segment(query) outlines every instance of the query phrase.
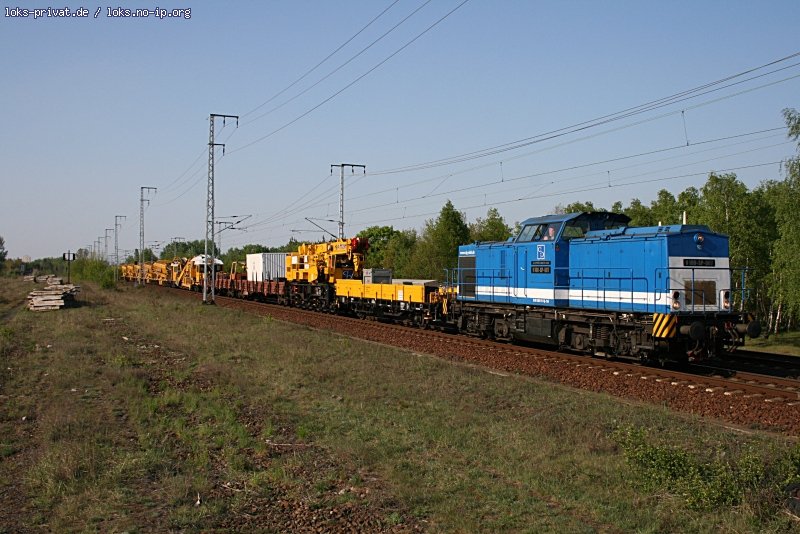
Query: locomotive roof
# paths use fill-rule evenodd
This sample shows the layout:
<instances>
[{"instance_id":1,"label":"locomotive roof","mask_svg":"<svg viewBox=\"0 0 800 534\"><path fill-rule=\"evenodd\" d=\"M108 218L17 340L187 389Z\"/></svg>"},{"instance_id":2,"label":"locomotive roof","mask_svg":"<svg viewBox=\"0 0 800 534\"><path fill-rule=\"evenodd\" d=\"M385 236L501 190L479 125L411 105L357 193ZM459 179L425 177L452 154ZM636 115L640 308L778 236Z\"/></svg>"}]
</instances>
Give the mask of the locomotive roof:
<instances>
[{"instance_id":1,"label":"locomotive roof","mask_svg":"<svg viewBox=\"0 0 800 534\"><path fill-rule=\"evenodd\" d=\"M588 232L586 237L602 237L608 235L627 235L631 236L640 235L673 234L681 234L701 232L708 235L723 235L711 230L708 226L702 225L663 225L659 226L635 227L626 227L621 229L599 230Z\"/></svg>"},{"instance_id":2,"label":"locomotive roof","mask_svg":"<svg viewBox=\"0 0 800 534\"><path fill-rule=\"evenodd\" d=\"M540 224L546 224L570 221L579 217L584 216L593 221L612 222L627 225L630 219L627 215L611 212L577 212L566 214L554 214L531 218L523 221L521 225Z\"/></svg>"}]
</instances>

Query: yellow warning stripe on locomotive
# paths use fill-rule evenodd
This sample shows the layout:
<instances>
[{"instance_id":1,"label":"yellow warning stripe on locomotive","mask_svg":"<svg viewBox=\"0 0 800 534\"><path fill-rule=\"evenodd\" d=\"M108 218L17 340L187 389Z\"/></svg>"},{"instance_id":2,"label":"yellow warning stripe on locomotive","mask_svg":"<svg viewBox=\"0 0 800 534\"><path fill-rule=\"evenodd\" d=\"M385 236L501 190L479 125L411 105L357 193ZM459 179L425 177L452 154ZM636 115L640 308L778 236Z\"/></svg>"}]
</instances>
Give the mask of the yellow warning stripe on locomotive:
<instances>
[{"instance_id":1,"label":"yellow warning stripe on locomotive","mask_svg":"<svg viewBox=\"0 0 800 534\"><path fill-rule=\"evenodd\" d=\"M653 323L652 336L658 338L667 338L674 337L677 332L677 316L668 314L661 314L657 313L653 315Z\"/></svg>"}]
</instances>

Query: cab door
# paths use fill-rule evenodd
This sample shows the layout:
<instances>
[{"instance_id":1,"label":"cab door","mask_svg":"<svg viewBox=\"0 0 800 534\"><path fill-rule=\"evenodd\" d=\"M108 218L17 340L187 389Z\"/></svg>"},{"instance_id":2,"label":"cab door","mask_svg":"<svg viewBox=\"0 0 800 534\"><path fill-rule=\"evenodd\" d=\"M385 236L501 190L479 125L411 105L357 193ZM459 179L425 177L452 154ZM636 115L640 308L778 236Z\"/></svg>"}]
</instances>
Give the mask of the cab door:
<instances>
[{"instance_id":1,"label":"cab door","mask_svg":"<svg viewBox=\"0 0 800 534\"><path fill-rule=\"evenodd\" d=\"M512 296L516 298L524 298L526 295L526 289L528 286L528 271L527 267L528 263L528 246L514 246L514 270Z\"/></svg>"}]
</instances>

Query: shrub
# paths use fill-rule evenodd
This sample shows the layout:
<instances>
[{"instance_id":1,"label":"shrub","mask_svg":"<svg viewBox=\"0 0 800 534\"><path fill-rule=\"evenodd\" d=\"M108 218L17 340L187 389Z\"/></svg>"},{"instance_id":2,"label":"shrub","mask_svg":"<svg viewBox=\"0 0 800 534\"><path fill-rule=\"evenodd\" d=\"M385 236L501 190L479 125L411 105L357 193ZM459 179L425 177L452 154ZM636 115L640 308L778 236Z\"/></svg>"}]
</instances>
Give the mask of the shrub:
<instances>
[{"instance_id":1,"label":"shrub","mask_svg":"<svg viewBox=\"0 0 800 534\"><path fill-rule=\"evenodd\" d=\"M71 267L72 277L76 280L83 280L97 282L103 289L111 289L116 287L115 278L115 267L104 261L89 259L80 259L73 262Z\"/></svg>"},{"instance_id":2,"label":"shrub","mask_svg":"<svg viewBox=\"0 0 800 534\"><path fill-rule=\"evenodd\" d=\"M704 456L690 453L679 448L649 443L645 430L630 427L616 429L611 436L624 452L627 461L640 476L636 481L650 491L667 491L682 498L690 508L697 510L708 510L720 506L731 506L747 504L756 509L767 513L780 505L784 489L788 483L800 481L800 446L795 447L788 455L770 459L762 457L753 450L746 450L736 457L719 450L710 451Z\"/></svg>"}]
</instances>

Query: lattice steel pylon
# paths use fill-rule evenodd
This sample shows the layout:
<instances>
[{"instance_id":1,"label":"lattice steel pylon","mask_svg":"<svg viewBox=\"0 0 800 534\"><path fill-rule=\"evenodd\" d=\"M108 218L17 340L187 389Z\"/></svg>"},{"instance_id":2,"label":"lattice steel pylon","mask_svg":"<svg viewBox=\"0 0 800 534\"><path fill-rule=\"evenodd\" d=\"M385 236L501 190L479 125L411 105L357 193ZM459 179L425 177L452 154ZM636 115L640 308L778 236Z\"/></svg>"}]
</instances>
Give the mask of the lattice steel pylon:
<instances>
[{"instance_id":1,"label":"lattice steel pylon","mask_svg":"<svg viewBox=\"0 0 800 534\"><path fill-rule=\"evenodd\" d=\"M115 276L114 274L115 281L118 280L119 270L119 258L118 235L118 231L121 225L120 220L126 219L126 215L115 215L114 233L115 247Z\"/></svg>"},{"instance_id":2,"label":"lattice steel pylon","mask_svg":"<svg viewBox=\"0 0 800 534\"><path fill-rule=\"evenodd\" d=\"M144 199L146 190L158 191L156 187L142 186L140 188L140 236L139 259L139 285L143 285L145 276L144 271L144 248L145 244L144 221L144 211L145 202L149 203L149 199Z\"/></svg>"},{"instance_id":3,"label":"lattice steel pylon","mask_svg":"<svg viewBox=\"0 0 800 534\"><path fill-rule=\"evenodd\" d=\"M214 235L214 213L215 209L214 186L214 155L216 146L222 146L224 155L224 143L214 143L215 130L214 123L216 118L223 118L223 126L228 118L236 119L237 129L238 125L239 116L219 114L210 114L209 123L209 144L207 197L206 210L206 230L204 252L203 301L204 304L213 303L215 298L215 283L216 279L215 258ZM208 298L208 276L208 269L210 264L211 270L211 299ZM211 243L211 254L209 257L209 240Z\"/></svg>"},{"instance_id":4,"label":"lattice steel pylon","mask_svg":"<svg viewBox=\"0 0 800 534\"><path fill-rule=\"evenodd\" d=\"M115 231L115 229L113 228L107 228L105 229L104 246L104 256L103 260L109 263L110 263L110 258L108 252L108 246L109 232Z\"/></svg>"}]
</instances>

